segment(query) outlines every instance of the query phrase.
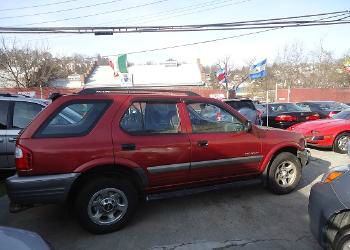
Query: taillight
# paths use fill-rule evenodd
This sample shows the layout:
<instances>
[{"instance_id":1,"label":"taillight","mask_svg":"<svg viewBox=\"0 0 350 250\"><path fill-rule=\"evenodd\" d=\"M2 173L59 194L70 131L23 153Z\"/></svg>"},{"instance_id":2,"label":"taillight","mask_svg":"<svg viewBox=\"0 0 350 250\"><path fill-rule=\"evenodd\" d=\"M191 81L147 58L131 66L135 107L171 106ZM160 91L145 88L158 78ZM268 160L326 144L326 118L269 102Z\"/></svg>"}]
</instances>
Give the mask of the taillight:
<instances>
[{"instance_id":1,"label":"taillight","mask_svg":"<svg viewBox=\"0 0 350 250\"><path fill-rule=\"evenodd\" d=\"M321 117L317 114L313 114L306 117L307 122L308 121L321 119L319 118Z\"/></svg>"},{"instance_id":2,"label":"taillight","mask_svg":"<svg viewBox=\"0 0 350 250\"><path fill-rule=\"evenodd\" d=\"M332 118L334 115L338 113L339 112L332 111L328 114L328 118Z\"/></svg>"},{"instance_id":3,"label":"taillight","mask_svg":"<svg viewBox=\"0 0 350 250\"><path fill-rule=\"evenodd\" d=\"M31 171L32 171L32 155L31 151L24 147L20 145L17 145L15 151L16 171L17 169L18 174L26 174Z\"/></svg>"},{"instance_id":4,"label":"taillight","mask_svg":"<svg viewBox=\"0 0 350 250\"><path fill-rule=\"evenodd\" d=\"M285 122L288 121L297 121L297 117L290 115L279 115L275 117L275 121Z\"/></svg>"}]
</instances>

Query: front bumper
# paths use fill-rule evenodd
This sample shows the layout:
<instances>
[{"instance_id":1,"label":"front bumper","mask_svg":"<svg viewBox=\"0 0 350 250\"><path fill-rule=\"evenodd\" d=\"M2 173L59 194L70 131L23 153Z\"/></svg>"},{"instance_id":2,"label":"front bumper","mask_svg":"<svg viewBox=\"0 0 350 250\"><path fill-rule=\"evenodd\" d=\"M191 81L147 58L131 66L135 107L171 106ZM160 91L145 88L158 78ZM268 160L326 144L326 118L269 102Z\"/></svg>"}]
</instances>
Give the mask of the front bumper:
<instances>
[{"instance_id":1,"label":"front bumper","mask_svg":"<svg viewBox=\"0 0 350 250\"><path fill-rule=\"evenodd\" d=\"M321 135L316 136L308 135L309 136L305 136L306 141L308 145L314 146L316 147L327 148L332 147L333 143L333 139L335 139L331 136L327 136Z\"/></svg>"},{"instance_id":2,"label":"front bumper","mask_svg":"<svg viewBox=\"0 0 350 250\"><path fill-rule=\"evenodd\" d=\"M309 159L311 155L310 151L307 149L303 149L305 150L298 150L297 155L297 156L299 159L303 168L305 166L309 163Z\"/></svg>"},{"instance_id":3,"label":"front bumper","mask_svg":"<svg viewBox=\"0 0 350 250\"><path fill-rule=\"evenodd\" d=\"M11 203L23 205L45 204L56 203L60 203L65 201L67 197L71 187L73 183L79 175L79 173L70 173L68 174L45 175L39 176L26 176L22 177L17 175L7 178L6 183L7 192L10 199Z\"/></svg>"}]
</instances>

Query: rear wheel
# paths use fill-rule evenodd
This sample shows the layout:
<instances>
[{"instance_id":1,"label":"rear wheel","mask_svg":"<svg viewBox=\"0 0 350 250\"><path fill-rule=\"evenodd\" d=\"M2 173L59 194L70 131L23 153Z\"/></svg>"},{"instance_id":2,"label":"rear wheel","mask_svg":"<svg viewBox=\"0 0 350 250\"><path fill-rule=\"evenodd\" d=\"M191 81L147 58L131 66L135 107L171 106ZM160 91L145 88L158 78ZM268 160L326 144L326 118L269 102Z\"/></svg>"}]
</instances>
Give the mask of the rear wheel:
<instances>
[{"instance_id":1,"label":"rear wheel","mask_svg":"<svg viewBox=\"0 0 350 250\"><path fill-rule=\"evenodd\" d=\"M348 145L347 145L349 141L350 135L350 133L342 133L338 135L334 141L333 149L334 151L342 154L346 154L347 152Z\"/></svg>"},{"instance_id":2,"label":"rear wheel","mask_svg":"<svg viewBox=\"0 0 350 250\"><path fill-rule=\"evenodd\" d=\"M269 187L274 193L279 194L286 194L294 190L298 184L300 180L301 176L301 166L300 162L297 157L293 154L288 152L283 152L278 154L271 164L269 171L269 182L268 180Z\"/></svg>"},{"instance_id":3,"label":"rear wheel","mask_svg":"<svg viewBox=\"0 0 350 250\"><path fill-rule=\"evenodd\" d=\"M138 201L137 192L133 185L129 182L125 180L112 178L100 178L89 183L81 189L77 196L75 205L77 214L81 225L87 230L93 233L99 234L112 232L120 229L127 223L135 209Z\"/></svg>"}]
</instances>

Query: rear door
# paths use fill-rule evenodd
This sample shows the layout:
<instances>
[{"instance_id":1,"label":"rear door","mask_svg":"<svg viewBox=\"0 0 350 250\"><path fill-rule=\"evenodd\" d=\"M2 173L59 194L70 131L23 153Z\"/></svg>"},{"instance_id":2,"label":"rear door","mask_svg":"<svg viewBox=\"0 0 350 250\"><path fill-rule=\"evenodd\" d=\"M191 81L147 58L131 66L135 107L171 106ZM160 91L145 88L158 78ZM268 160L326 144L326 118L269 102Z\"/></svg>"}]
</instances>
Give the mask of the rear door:
<instances>
[{"instance_id":1,"label":"rear door","mask_svg":"<svg viewBox=\"0 0 350 250\"><path fill-rule=\"evenodd\" d=\"M262 158L261 149L261 142L257 135L254 134L254 131L247 131L243 121L239 118L222 107L214 103L203 102L199 103L187 103L187 108L189 115L192 129L192 133L189 134L191 142L192 157L190 173L192 181L199 181L211 179L225 178L243 175L253 175L259 173L259 164Z\"/></svg>"},{"instance_id":2,"label":"rear door","mask_svg":"<svg viewBox=\"0 0 350 250\"><path fill-rule=\"evenodd\" d=\"M183 130L180 117L179 100L162 100L164 101L145 99L132 101L127 109L121 114L121 118L117 118L113 127L115 127L113 138L114 142L116 162L123 161L131 162L144 170L148 177L150 187L169 186L179 185L188 181L189 168L190 164L190 142L188 136Z\"/></svg>"},{"instance_id":3,"label":"rear door","mask_svg":"<svg viewBox=\"0 0 350 250\"><path fill-rule=\"evenodd\" d=\"M35 103L28 102L22 101L15 101L11 102L10 109L10 117L9 128L7 131L6 139L7 143L7 151L9 167L14 168L15 166L15 161L14 154L16 142L17 137L20 131L26 127L45 106Z\"/></svg>"},{"instance_id":4,"label":"rear door","mask_svg":"<svg viewBox=\"0 0 350 250\"><path fill-rule=\"evenodd\" d=\"M0 101L0 169L8 168L7 149L7 142L6 138L8 123L8 116L9 102L7 101Z\"/></svg>"}]
</instances>

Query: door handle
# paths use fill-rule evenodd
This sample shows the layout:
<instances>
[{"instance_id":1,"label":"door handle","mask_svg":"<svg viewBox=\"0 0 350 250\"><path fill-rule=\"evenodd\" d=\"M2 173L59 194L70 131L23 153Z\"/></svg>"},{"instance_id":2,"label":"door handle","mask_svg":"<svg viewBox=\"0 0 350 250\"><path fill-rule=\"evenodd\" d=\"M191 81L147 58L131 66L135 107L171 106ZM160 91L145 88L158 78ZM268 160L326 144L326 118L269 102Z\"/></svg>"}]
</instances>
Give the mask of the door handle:
<instances>
[{"instance_id":1,"label":"door handle","mask_svg":"<svg viewBox=\"0 0 350 250\"><path fill-rule=\"evenodd\" d=\"M201 140L197 142L197 145L201 147L208 147L208 141L206 140Z\"/></svg>"},{"instance_id":2,"label":"door handle","mask_svg":"<svg viewBox=\"0 0 350 250\"><path fill-rule=\"evenodd\" d=\"M121 149L124 151L131 151L136 149L136 145L131 143L129 144L121 144Z\"/></svg>"},{"instance_id":3,"label":"door handle","mask_svg":"<svg viewBox=\"0 0 350 250\"><path fill-rule=\"evenodd\" d=\"M17 138L18 137L11 137L7 139L9 140L7 141L12 142L16 142Z\"/></svg>"}]
</instances>

